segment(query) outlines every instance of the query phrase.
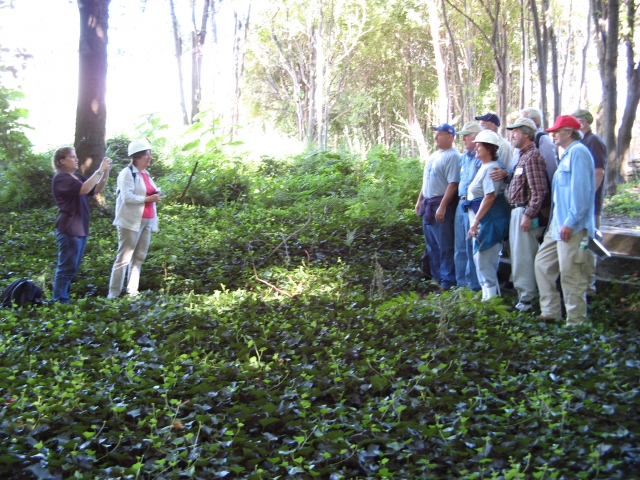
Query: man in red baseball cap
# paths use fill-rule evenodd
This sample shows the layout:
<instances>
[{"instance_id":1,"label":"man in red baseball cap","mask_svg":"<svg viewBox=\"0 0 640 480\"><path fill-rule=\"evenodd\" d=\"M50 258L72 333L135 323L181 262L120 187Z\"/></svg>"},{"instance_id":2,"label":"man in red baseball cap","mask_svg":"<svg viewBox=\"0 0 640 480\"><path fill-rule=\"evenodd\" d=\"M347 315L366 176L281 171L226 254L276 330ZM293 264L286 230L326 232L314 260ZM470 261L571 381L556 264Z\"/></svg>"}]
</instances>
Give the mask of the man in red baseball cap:
<instances>
[{"instance_id":1,"label":"man in red baseball cap","mask_svg":"<svg viewBox=\"0 0 640 480\"><path fill-rule=\"evenodd\" d=\"M553 209L548 229L535 260L535 275L540 294L541 321L551 321L562 316L560 296L556 289L556 282L559 275L566 311L566 322L567 326L578 325L587 320L586 297L588 281L583 269L588 257L587 247L589 239L594 237L595 225L594 211L595 179L594 162L590 152L580 141L582 137L578 120L572 116L558 116L553 126L546 130L552 135L555 146L564 148L552 185Z\"/></svg>"}]
</instances>

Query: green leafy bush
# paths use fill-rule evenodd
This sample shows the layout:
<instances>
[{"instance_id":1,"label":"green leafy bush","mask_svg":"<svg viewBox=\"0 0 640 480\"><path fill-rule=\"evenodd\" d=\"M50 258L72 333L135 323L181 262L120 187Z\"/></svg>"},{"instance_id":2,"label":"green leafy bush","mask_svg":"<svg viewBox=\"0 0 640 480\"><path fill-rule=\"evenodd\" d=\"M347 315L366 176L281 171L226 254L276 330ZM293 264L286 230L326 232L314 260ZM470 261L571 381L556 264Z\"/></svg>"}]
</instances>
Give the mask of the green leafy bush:
<instances>
[{"instance_id":1,"label":"green leafy bush","mask_svg":"<svg viewBox=\"0 0 640 480\"><path fill-rule=\"evenodd\" d=\"M31 153L31 145L24 132L24 128L30 128L24 122L28 114L27 110L15 106L14 103L25 96L19 91L0 86L0 171L14 162L22 160Z\"/></svg>"},{"instance_id":2,"label":"green leafy bush","mask_svg":"<svg viewBox=\"0 0 640 480\"><path fill-rule=\"evenodd\" d=\"M26 151L20 159L15 159L0 171L0 210L22 210L26 208L45 207L53 205L54 201L51 191L51 182L54 174L51 164L51 153L36 155Z\"/></svg>"},{"instance_id":3,"label":"green leafy bush","mask_svg":"<svg viewBox=\"0 0 640 480\"><path fill-rule=\"evenodd\" d=\"M618 186L618 194L606 199L603 207L603 212L610 214L616 214L630 216L636 216L640 215L640 182L634 182Z\"/></svg>"}]
</instances>

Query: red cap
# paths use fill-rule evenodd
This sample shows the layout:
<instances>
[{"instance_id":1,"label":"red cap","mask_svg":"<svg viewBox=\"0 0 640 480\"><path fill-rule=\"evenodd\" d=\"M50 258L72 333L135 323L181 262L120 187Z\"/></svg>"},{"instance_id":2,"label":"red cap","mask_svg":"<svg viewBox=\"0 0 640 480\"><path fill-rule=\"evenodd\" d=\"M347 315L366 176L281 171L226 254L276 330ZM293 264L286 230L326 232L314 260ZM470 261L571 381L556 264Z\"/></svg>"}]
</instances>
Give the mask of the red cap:
<instances>
[{"instance_id":1,"label":"red cap","mask_svg":"<svg viewBox=\"0 0 640 480\"><path fill-rule=\"evenodd\" d=\"M548 132L553 132L562 128L568 128L576 130L580 130L580 124L578 120L574 117L570 115L566 115L564 116L558 116L555 121L554 125L546 130Z\"/></svg>"}]
</instances>

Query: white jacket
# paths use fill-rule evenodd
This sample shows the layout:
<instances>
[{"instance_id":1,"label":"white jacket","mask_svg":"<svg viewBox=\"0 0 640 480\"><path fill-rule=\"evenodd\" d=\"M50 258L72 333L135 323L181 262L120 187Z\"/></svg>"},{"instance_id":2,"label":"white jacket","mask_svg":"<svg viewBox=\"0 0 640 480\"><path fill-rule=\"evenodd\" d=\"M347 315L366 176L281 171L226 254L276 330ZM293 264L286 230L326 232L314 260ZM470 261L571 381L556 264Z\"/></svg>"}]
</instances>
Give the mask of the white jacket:
<instances>
[{"instance_id":1,"label":"white jacket","mask_svg":"<svg viewBox=\"0 0 640 480\"><path fill-rule=\"evenodd\" d=\"M143 212L145 205L145 199L147 191L145 183L139 170L135 166L131 165L124 168L117 177L117 192L115 210L115 217L113 225L122 227L136 232L140 230ZM154 218L150 220L151 231L155 232L158 231L158 222L156 206L154 202ZM158 188L157 187L149 175L149 181L154 188ZM135 182L134 177L133 173L135 173Z\"/></svg>"}]
</instances>

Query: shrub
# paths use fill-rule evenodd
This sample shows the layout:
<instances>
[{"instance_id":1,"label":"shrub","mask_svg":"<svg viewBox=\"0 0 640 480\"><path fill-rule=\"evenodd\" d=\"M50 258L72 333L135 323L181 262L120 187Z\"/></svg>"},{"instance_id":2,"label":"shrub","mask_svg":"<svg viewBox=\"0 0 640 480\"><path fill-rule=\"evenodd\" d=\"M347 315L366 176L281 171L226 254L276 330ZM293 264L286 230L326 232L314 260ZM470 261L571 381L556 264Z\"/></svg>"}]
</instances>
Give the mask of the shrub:
<instances>
[{"instance_id":1,"label":"shrub","mask_svg":"<svg viewBox=\"0 0 640 480\"><path fill-rule=\"evenodd\" d=\"M603 211L608 214L615 214L631 216L635 216L640 215L640 197L639 193L640 189L640 181L634 182L618 186L618 193L610 198L606 199L603 207Z\"/></svg>"},{"instance_id":2,"label":"shrub","mask_svg":"<svg viewBox=\"0 0 640 480\"><path fill-rule=\"evenodd\" d=\"M51 181L54 174L51 165L51 153L37 155L27 152L21 158L6 165L6 169L0 172L0 210L8 211L27 208L52 206L55 202L51 193Z\"/></svg>"},{"instance_id":3,"label":"shrub","mask_svg":"<svg viewBox=\"0 0 640 480\"><path fill-rule=\"evenodd\" d=\"M248 194L251 183L251 178L248 171L248 166L237 160L230 160L219 151L215 150L205 154L197 154L187 157L178 153L170 166L161 163L165 168L165 174L162 178L156 177L156 182L162 189L167 201L172 203L177 202L200 206L216 206L245 199ZM195 166L195 173L191 176Z\"/></svg>"}]
</instances>

